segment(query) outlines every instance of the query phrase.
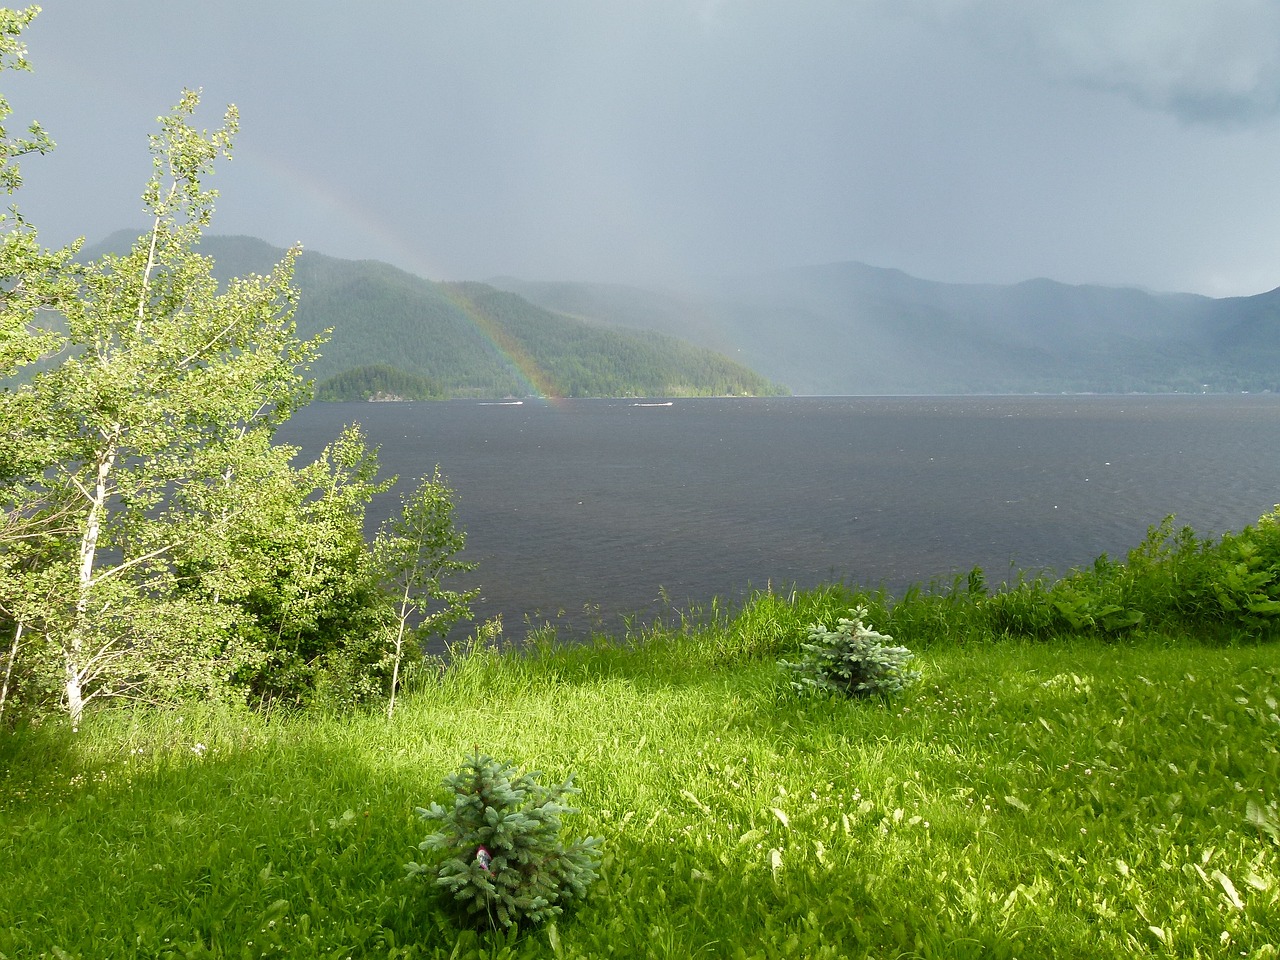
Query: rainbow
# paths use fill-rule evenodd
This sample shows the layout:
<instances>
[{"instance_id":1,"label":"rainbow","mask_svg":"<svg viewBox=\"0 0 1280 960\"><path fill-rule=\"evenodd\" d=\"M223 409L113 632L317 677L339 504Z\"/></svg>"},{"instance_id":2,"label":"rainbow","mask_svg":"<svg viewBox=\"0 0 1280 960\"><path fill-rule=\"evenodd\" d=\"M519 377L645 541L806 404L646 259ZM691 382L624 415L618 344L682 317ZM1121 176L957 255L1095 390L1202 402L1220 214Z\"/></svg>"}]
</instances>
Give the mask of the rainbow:
<instances>
[{"instance_id":1,"label":"rainbow","mask_svg":"<svg viewBox=\"0 0 1280 960\"><path fill-rule=\"evenodd\" d=\"M379 248L394 251L397 265L425 279L440 275L441 271L423 259L413 243L388 224L374 217L347 192L287 162L256 151L238 149L239 156L248 153L250 163L286 193L294 195L313 207L329 211L344 223L355 226ZM461 291L442 283L441 290L482 337L502 358L517 377L529 395L548 400L556 407L563 398L563 392L546 370L539 365L522 344L484 314Z\"/></svg>"},{"instance_id":2,"label":"rainbow","mask_svg":"<svg viewBox=\"0 0 1280 960\"><path fill-rule=\"evenodd\" d=\"M249 177L295 201L304 209L321 212L362 238L375 250L388 252L384 259L424 279L442 276L441 266L424 259L418 246L389 224L375 216L351 194L330 180L322 179L281 156L259 150L241 140L232 151L238 167L248 167ZM529 394L555 403L562 399L562 391L520 343L486 317L460 293L443 286L443 290L485 341L492 345L522 382ZM93 83L115 85L121 99L129 101L135 92L121 87L110 77L93 79ZM57 63L59 69L90 82L75 62ZM284 243L291 243L297 238L290 238Z\"/></svg>"},{"instance_id":3,"label":"rainbow","mask_svg":"<svg viewBox=\"0 0 1280 960\"><path fill-rule=\"evenodd\" d=\"M522 344L480 311L462 292L449 285L442 285L442 290L451 302L458 307L481 335L511 367L527 388L530 395L547 400L554 406L559 406L563 398L563 392L549 375L528 352Z\"/></svg>"}]
</instances>

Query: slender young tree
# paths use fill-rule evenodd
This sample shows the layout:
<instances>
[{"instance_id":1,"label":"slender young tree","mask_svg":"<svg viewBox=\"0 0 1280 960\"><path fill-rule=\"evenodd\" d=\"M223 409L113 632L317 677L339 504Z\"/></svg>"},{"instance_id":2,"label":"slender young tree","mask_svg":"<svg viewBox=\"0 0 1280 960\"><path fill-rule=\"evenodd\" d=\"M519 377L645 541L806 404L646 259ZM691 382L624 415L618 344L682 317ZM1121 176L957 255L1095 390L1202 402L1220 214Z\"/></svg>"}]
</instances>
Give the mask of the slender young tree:
<instances>
[{"instance_id":1,"label":"slender young tree","mask_svg":"<svg viewBox=\"0 0 1280 960\"><path fill-rule=\"evenodd\" d=\"M247 507L253 492L241 489L246 461L261 454L260 431L271 432L308 394L301 371L315 356L315 345L294 337L292 274L295 250L268 276L234 280L220 291L209 260L197 252L200 235L210 220L216 193L203 185L217 156L229 156L238 114L229 107L221 128L209 134L191 126L199 95L187 90L150 140L154 171L142 197L152 225L125 256L107 255L75 277L75 292L58 303L64 325L63 362L4 393L0 416L23 470L6 485L6 511L12 516L23 496L51 504L68 522L45 531L43 577L55 579L44 592L53 599L44 612L44 640L60 653L64 672L63 701L74 726L91 698L135 689L160 671L194 669L202 657L189 638L210 635L191 624L200 611L172 606L174 555L208 540L208 527ZM207 511L210 498L221 498L219 511Z\"/></svg>"},{"instance_id":2,"label":"slender young tree","mask_svg":"<svg viewBox=\"0 0 1280 960\"><path fill-rule=\"evenodd\" d=\"M387 713L390 719L393 715L408 642L414 643L433 635L442 635L458 621L471 615L469 604L479 591L460 592L444 588L443 581L451 573L474 569L475 565L455 559L465 544L465 534L454 526L452 491L444 481L437 466L431 477L423 478L413 494L403 499L401 516L383 525L375 541L374 552L394 604L390 644L391 672Z\"/></svg>"},{"instance_id":3,"label":"slender young tree","mask_svg":"<svg viewBox=\"0 0 1280 960\"><path fill-rule=\"evenodd\" d=\"M199 94L187 90L150 140L154 169L142 198L152 225L128 252L82 266L75 262L78 245L50 252L15 208L0 216L0 719L18 694L25 702L61 702L75 727L93 698L124 694L168 697L237 684L259 699L304 702L317 695L347 703L381 696L390 673L393 709L411 620L421 613L418 631L440 632L465 614L469 596L442 589L440 576L466 566L451 559L463 541L453 530L447 487L428 480L376 557L363 539L365 509L387 485L376 481L377 461L358 428L350 428L313 463L297 470L289 464L297 450L272 443L275 427L311 396L303 375L320 341L298 341L293 327L295 249L267 277L253 275L219 286L198 247L217 193L205 186L215 160L229 154L238 119L233 106L213 133L192 126ZM17 160L53 147L37 123L21 138L7 133L8 103L0 97L0 189L11 195L21 183ZM38 11L0 8L0 71L28 68L20 35ZM391 653L389 625L399 621Z\"/></svg>"}]
</instances>

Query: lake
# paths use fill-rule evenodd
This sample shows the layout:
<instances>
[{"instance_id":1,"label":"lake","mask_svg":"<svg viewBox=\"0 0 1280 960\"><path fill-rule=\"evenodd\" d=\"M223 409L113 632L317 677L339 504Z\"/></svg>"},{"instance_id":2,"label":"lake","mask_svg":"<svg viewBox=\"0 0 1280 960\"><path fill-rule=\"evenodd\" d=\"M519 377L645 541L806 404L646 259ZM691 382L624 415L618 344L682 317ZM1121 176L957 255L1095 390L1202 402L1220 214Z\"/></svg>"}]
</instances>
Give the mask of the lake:
<instances>
[{"instance_id":1,"label":"lake","mask_svg":"<svg viewBox=\"0 0 1280 960\"><path fill-rule=\"evenodd\" d=\"M401 487L374 503L372 526L398 510L398 495L438 464L456 493L457 519L469 538L463 557L479 565L456 584L481 586L476 617L503 616L505 637L519 639L529 624L555 622L564 636L706 604L715 596L735 604L752 589L808 587L838 580L900 592L912 583L947 582L979 565L994 586L1018 570L1060 573L1104 553L1120 558L1170 512L1205 536L1251 524L1280 500L1280 395L1137 396L679 399L666 403L610 399L561 401L314 404L298 413L277 435L312 458L348 423L361 422L387 473L401 476Z\"/></svg>"}]
</instances>

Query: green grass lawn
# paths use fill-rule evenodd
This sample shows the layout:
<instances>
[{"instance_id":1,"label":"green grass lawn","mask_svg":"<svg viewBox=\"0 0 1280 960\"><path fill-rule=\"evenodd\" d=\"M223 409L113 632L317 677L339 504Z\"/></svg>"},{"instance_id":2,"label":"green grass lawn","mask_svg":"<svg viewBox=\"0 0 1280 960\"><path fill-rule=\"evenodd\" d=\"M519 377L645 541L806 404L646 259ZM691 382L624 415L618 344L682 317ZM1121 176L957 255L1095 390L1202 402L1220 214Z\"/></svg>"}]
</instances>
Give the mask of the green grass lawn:
<instances>
[{"instance_id":1,"label":"green grass lawn","mask_svg":"<svg viewBox=\"0 0 1280 960\"><path fill-rule=\"evenodd\" d=\"M1122 956L1276 957L1280 936L1280 662L1276 645L1208 646L1193 637L935 644L917 651L923 681L893 701L799 700L775 665L789 622L835 601L828 596L759 600L738 616L651 630L622 642L506 655L478 652L406 697L392 722L380 715L266 717L227 709L98 712L75 736L57 723L0 736L0 957L193 957L1099 957ZM559 780L575 772L580 813L565 819L566 840L590 833L604 838L605 862L588 898L551 925L506 935L461 929L424 880L404 878L427 828L413 810L443 796L440 781L476 748Z\"/></svg>"}]
</instances>

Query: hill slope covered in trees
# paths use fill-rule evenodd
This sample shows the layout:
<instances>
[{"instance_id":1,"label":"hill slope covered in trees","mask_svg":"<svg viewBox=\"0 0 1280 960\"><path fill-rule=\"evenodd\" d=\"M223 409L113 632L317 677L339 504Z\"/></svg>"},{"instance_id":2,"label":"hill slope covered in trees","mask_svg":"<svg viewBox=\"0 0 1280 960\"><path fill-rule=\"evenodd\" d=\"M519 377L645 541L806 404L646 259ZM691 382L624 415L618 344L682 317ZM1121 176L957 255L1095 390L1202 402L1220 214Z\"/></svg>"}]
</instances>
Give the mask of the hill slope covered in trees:
<instances>
[{"instance_id":1,"label":"hill slope covered in trees","mask_svg":"<svg viewBox=\"0 0 1280 960\"><path fill-rule=\"evenodd\" d=\"M300 295L296 318L299 335L307 339L329 328L333 331L311 371L324 398L364 399L369 376L341 376L366 368L389 367L415 382L418 394L460 397L495 397L536 394L571 397L620 396L776 395L786 390L706 347L693 346L669 334L570 318L532 304L517 295L478 283L435 283L380 262L344 260L305 250L297 260L294 281ZM286 251L249 237L204 236L199 251L215 260L215 273L223 278L268 272ZM122 231L88 254L129 247L134 234Z\"/></svg>"}]
</instances>

